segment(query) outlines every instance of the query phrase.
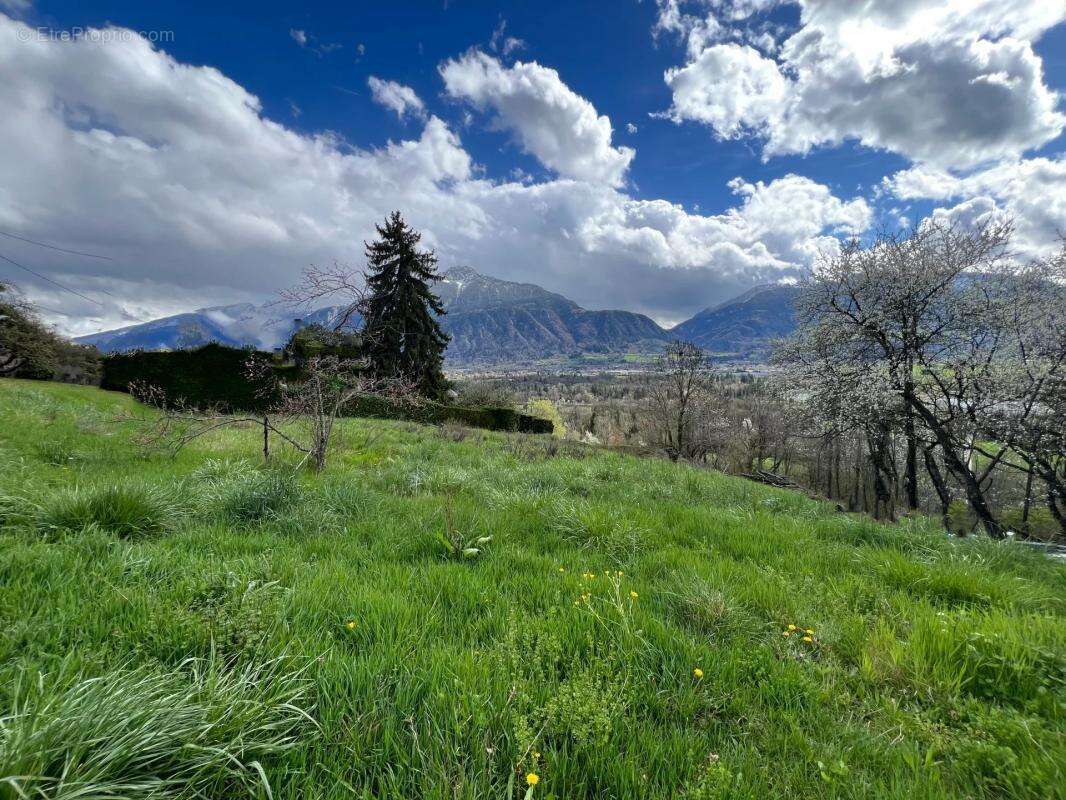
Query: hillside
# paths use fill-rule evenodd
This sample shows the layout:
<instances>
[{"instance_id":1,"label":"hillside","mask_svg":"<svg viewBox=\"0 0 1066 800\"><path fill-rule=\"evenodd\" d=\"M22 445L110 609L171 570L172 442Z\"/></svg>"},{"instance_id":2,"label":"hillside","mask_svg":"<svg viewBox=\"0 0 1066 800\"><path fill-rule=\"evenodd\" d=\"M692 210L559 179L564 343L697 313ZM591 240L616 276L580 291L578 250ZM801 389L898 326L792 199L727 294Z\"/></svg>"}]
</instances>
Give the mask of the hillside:
<instances>
[{"instance_id":1,"label":"hillside","mask_svg":"<svg viewBox=\"0 0 1066 800\"><path fill-rule=\"evenodd\" d=\"M670 335L695 343L711 353L747 359L763 359L768 355L773 339L789 336L797 328L793 304L798 291L796 286L775 284L756 287L735 298L702 311L671 329Z\"/></svg>"},{"instance_id":2,"label":"hillside","mask_svg":"<svg viewBox=\"0 0 1066 800\"><path fill-rule=\"evenodd\" d=\"M648 317L627 311L587 311L568 299L535 285L502 281L464 267L450 270L435 288L447 312L442 325L452 337L446 356L451 365L519 363L579 353L624 353L632 349L641 350L666 340L666 333ZM328 325L338 312L335 307L319 308L308 314L274 305L237 304L210 308L79 338L79 342L95 345L106 352L139 349L173 349L198 346L213 341L230 345L272 349L284 343L295 329L299 316L302 324L314 322Z\"/></svg>"},{"instance_id":3,"label":"hillside","mask_svg":"<svg viewBox=\"0 0 1066 800\"><path fill-rule=\"evenodd\" d=\"M344 419L342 442L323 475L291 477L292 458L275 452L274 473L259 468L260 431L224 428L173 458L145 453L130 441L140 410L129 397L81 387L0 380L0 616L0 673L5 721L0 733L0 778L52 797L61 772L67 796L128 796L132 785L218 797L272 797L477 798L1048 798L1063 795L1066 568L1013 545L945 538L918 523L884 527L794 494L663 461L640 460L557 441ZM449 560L438 538L447 518L461 539L492 536L479 559Z\"/></svg>"}]
</instances>

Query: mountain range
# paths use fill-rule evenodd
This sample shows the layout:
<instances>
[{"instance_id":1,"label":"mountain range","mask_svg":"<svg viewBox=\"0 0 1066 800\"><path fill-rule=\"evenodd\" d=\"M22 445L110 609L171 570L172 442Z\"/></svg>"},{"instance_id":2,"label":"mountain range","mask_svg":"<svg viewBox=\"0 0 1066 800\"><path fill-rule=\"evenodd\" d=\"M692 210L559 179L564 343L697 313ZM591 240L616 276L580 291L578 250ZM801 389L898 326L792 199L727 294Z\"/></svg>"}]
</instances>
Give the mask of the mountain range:
<instances>
[{"instance_id":1,"label":"mountain range","mask_svg":"<svg viewBox=\"0 0 1066 800\"><path fill-rule=\"evenodd\" d=\"M446 309L443 327L451 337L446 359L451 366L517 364L591 354L653 353L671 339L680 338L696 343L719 358L756 361L765 357L772 338L788 335L795 327L792 304L797 288L780 284L756 287L734 299L702 311L671 329L665 329L645 315L621 310L586 310L571 300L533 284L506 281L487 276L465 266L445 272L434 288ZM245 303L201 309L131 326L81 337L76 341L95 345L104 352L193 348L210 342L270 350L282 346L297 328L311 323L330 325L340 312L340 306L327 306L302 315L277 304L258 305Z\"/></svg>"}]
</instances>

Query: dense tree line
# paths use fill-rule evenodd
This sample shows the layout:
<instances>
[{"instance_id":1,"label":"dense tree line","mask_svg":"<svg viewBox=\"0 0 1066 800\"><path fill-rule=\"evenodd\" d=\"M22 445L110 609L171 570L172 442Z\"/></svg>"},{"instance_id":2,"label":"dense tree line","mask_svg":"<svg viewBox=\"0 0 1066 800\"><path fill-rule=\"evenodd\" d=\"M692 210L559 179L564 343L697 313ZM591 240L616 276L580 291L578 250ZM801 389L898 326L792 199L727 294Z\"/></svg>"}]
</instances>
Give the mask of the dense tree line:
<instances>
[{"instance_id":1,"label":"dense tree line","mask_svg":"<svg viewBox=\"0 0 1066 800\"><path fill-rule=\"evenodd\" d=\"M14 377L94 384L100 380L100 355L96 348L77 344L57 334L41 322L32 306L7 285L0 284L0 377Z\"/></svg>"}]
</instances>

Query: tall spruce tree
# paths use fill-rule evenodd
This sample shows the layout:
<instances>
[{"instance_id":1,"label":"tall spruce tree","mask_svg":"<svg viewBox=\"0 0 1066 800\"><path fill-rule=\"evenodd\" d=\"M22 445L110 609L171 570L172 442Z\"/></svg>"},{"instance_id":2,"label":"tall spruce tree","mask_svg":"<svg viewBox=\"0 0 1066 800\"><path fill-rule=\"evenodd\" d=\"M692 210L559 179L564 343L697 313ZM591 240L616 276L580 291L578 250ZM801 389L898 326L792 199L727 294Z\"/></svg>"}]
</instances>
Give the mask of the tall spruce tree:
<instances>
[{"instance_id":1,"label":"tall spruce tree","mask_svg":"<svg viewBox=\"0 0 1066 800\"><path fill-rule=\"evenodd\" d=\"M397 211L390 215L383 226L376 226L379 237L377 241L365 244L368 262L367 295L364 308L364 350L373 373L381 378L398 378L411 381L422 396L440 397L448 387L442 371L443 355L450 337L442 331L437 318L445 313L439 298L429 287L441 278L436 271L437 259L432 251L421 251L416 247L422 235L409 227Z\"/></svg>"}]
</instances>

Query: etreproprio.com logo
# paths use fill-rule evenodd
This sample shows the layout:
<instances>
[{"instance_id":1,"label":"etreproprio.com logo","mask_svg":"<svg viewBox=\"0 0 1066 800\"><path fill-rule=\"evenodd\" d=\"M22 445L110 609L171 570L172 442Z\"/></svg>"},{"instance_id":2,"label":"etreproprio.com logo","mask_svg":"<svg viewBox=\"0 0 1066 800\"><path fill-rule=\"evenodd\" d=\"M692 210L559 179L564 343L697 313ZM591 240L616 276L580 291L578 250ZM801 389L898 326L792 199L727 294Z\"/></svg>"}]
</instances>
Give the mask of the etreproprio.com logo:
<instances>
[{"instance_id":1,"label":"etreproprio.com logo","mask_svg":"<svg viewBox=\"0 0 1066 800\"><path fill-rule=\"evenodd\" d=\"M64 30L60 30L44 27L32 28L19 26L17 34L18 40L24 42L63 42L86 41L97 43L106 43L125 42L142 39L155 43L160 42L165 43L174 41L174 32L169 30L135 31L123 28L108 28L104 29L76 27Z\"/></svg>"}]
</instances>

